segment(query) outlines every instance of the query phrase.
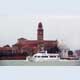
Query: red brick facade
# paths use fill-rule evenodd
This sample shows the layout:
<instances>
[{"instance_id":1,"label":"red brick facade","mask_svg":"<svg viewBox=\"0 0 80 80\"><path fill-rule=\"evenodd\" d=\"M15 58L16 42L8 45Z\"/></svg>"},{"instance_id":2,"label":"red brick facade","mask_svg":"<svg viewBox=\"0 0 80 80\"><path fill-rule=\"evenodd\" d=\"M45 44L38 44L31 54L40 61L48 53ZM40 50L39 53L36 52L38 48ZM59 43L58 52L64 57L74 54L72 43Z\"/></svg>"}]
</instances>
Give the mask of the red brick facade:
<instances>
[{"instance_id":1,"label":"red brick facade","mask_svg":"<svg viewBox=\"0 0 80 80\"><path fill-rule=\"evenodd\" d=\"M46 50L48 50L48 49L57 47L58 42L56 41L58 40L44 40L44 32L43 27L41 21L38 25L37 34L37 40L28 40L24 38L20 38L18 39L16 44L12 45L12 47L11 47L7 45L3 47L0 47L0 56L4 56L4 57L8 55L11 56L13 56L14 59L14 55L15 56L17 56L17 57L15 57L17 59L18 56L19 58L21 58L19 56L24 56L22 57L29 55L35 54L35 53L43 48Z\"/></svg>"},{"instance_id":2,"label":"red brick facade","mask_svg":"<svg viewBox=\"0 0 80 80\"><path fill-rule=\"evenodd\" d=\"M44 32L43 27L41 21L38 25L37 34L37 40L28 40L24 38L22 38L18 39L17 43L13 45L13 48L14 52L19 53L36 53L39 49L40 51L42 47L45 49L51 48L57 46L58 43L56 39L55 41L53 40L54 41L50 40L44 40Z\"/></svg>"}]
</instances>

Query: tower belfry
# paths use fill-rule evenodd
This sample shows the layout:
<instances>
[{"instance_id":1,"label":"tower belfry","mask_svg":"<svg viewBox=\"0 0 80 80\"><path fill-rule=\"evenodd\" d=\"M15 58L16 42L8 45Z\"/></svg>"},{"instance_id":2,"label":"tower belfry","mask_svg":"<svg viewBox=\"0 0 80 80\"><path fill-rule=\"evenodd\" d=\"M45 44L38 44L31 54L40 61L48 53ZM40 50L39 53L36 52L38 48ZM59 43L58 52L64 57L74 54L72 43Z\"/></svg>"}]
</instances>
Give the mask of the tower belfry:
<instances>
[{"instance_id":1,"label":"tower belfry","mask_svg":"<svg viewBox=\"0 0 80 80\"><path fill-rule=\"evenodd\" d=\"M43 27L41 22L39 22L37 32L37 40L43 40L44 36L43 38L44 35L43 31L44 33Z\"/></svg>"}]
</instances>

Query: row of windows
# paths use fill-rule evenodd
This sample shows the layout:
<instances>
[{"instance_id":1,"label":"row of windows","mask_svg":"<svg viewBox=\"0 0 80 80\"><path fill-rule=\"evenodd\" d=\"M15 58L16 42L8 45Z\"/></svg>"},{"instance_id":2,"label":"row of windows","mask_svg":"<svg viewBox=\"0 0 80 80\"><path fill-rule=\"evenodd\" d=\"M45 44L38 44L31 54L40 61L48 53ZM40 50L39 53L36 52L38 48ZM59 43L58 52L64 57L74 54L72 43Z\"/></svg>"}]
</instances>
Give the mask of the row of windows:
<instances>
[{"instance_id":1,"label":"row of windows","mask_svg":"<svg viewBox=\"0 0 80 80\"><path fill-rule=\"evenodd\" d=\"M40 57L45 58L49 58L47 57L53 58L60 57L58 56L34 56L40 58Z\"/></svg>"}]
</instances>

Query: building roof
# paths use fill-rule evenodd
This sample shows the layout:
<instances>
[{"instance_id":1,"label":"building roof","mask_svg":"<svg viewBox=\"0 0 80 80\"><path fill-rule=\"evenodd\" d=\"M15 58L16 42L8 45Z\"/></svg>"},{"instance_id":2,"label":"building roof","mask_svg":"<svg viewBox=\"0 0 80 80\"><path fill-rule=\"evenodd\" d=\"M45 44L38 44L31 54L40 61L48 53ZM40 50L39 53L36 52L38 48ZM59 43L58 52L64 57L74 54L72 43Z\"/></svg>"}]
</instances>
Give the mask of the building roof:
<instances>
[{"instance_id":1,"label":"building roof","mask_svg":"<svg viewBox=\"0 0 80 80\"><path fill-rule=\"evenodd\" d=\"M22 38L17 39L20 40L26 40L28 39Z\"/></svg>"}]
</instances>

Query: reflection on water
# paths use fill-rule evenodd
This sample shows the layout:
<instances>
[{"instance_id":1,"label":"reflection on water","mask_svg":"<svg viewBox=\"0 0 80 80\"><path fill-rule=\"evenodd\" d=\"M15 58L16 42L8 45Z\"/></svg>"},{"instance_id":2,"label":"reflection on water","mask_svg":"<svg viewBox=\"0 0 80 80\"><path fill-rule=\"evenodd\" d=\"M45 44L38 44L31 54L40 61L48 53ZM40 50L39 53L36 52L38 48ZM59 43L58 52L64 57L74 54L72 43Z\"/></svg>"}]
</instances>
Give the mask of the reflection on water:
<instances>
[{"instance_id":1,"label":"reflection on water","mask_svg":"<svg viewBox=\"0 0 80 80\"><path fill-rule=\"evenodd\" d=\"M36 62L38 63L34 62L28 62L25 60L0 60L0 66L80 66L80 61L76 60L77 61L68 61L70 62L64 61L60 61L59 63L59 61L45 62Z\"/></svg>"}]
</instances>

